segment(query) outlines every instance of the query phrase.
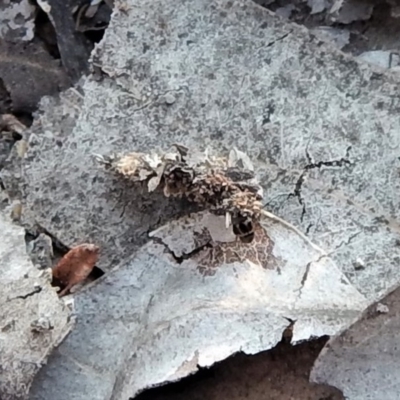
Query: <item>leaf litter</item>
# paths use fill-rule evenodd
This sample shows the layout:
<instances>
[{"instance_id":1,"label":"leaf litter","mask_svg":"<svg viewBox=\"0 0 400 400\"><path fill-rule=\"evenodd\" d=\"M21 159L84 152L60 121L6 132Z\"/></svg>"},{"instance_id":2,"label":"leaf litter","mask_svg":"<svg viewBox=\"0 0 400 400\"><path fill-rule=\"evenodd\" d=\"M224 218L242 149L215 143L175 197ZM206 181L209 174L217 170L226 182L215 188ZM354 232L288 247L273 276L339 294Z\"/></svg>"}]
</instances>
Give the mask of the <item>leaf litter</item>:
<instances>
[{"instance_id":1,"label":"leaf litter","mask_svg":"<svg viewBox=\"0 0 400 400\"><path fill-rule=\"evenodd\" d=\"M346 398L353 400L394 400L399 398L399 392L400 378L398 372L400 368L400 363L398 355L398 345L400 338L399 330L400 320L400 288L398 288L378 302L369 306L360 319L339 336L331 338L321 352L317 359L311 372L311 381L317 383L325 383L336 387L341 390Z\"/></svg>"},{"instance_id":2,"label":"leaf litter","mask_svg":"<svg viewBox=\"0 0 400 400\"><path fill-rule=\"evenodd\" d=\"M140 167L140 169L137 181L147 181L149 193L150 192L157 190L162 182L163 181L167 182L164 187L164 192L166 196L170 196L179 197L186 196L186 191L183 193L180 187L176 192L175 187L171 190L172 183L175 183L176 179L176 175L174 172L172 179L168 180L164 173L166 171L165 166L165 159L161 160L161 159L154 158L146 159L146 155L144 155L144 163L151 167L148 169ZM221 229L225 226L225 230L227 230L231 227L232 215L238 215L240 221L244 221L243 220L242 208L246 209L240 205L238 206L236 203L232 202L231 207L227 207L227 202L224 204L217 204L216 206L210 202L209 202L208 206L211 205L216 208L211 210L215 212L211 219L214 220L221 219L220 214L225 210L225 215L224 224ZM287 222L277 219L277 217L271 215L261 210L259 218L257 212L244 213L244 215L252 220L254 215L257 215L256 219L261 221L269 218L277 223L281 223L286 226L286 228L290 227L294 233L296 232L305 239L307 239L295 228L290 226ZM222 249L222 253L226 253L230 252L235 255L236 259L237 260L232 263L237 262L249 261L251 264L252 257L248 258L245 256L237 257L239 253L246 253L241 248L233 250L228 250L224 249L222 244L227 243L223 240L218 246ZM247 156L243 153L239 158L242 165L246 166L247 171L253 171L249 166L249 160ZM234 167L230 165L231 161L231 155L233 160L233 164L236 164L237 159L240 152L236 150L231 152L228 162L229 167ZM303 280L304 276L307 275L305 281L306 281L310 275L307 269L304 273L302 280L302 284L304 283ZM230 232L233 233L233 237L239 236L235 231L235 224ZM200 187L208 181L204 180L197 190L200 192L205 188ZM217 186L213 181L211 185L211 192L215 192L215 186ZM218 235L211 238L213 242L217 242ZM228 258L224 258L223 263L229 264ZM270 266L274 268L280 263L276 264L271 263ZM176 171L181 172L185 172L185 170L177 168ZM211 225L207 225L207 229L209 229L211 237ZM259 254L261 250L254 250L255 254ZM195 197L192 192L189 197L190 198ZM253 239L250 243L258 241L257 239ZM267 239L264 243L268 243L269 239L267 235ZM234 242L235 240L237 244L237 237L231 241ZM259 263L259 265L264 267L264 263ZM246 247L240 243L243 249ZM70 279L68 279L64 282L69 282ZM205 197L200 197L202 201ZM257 233L257 228L253 230ZM279 267L278 269L281 274L281 270ZM262 228L266 233L266 229ZM181 163L183 158L181 158L180 161ZM226 186L229 186L225 181ZM141 155L138 159L141 159ZM259 201L258 197L256 201ZM153 235L154 238L157 235ZM322 256L324 259L325 255ZM225 209L228 208L228 211ZM253 245L248 246L252 247ZM210 207L206 207L207 209ZM217 256L214 258L218 258Z\"/></svg>"},{"instance_id":3,"label":"leaf litter","mask_svg":"<svg viewBox=\"0 0 400 400\"><path fill-rule=\"evenodd\" d=\"M365 299L339 270L327 253L314 244L294 226L263 210L261 206L262 194L259 190L247 156L237 150L228 157L215 156L207 152L193 152L181 146L175 146L165 152L135 153L111 156L96 156L99 162L107 169L127 180L146 185L149 191L160 190L167 196L182 197L198 203L202 210L171 221L149 233L149 242L137 251L131 261L111 271L101 280L74 295L77 315L83 321L66 340L65 344L69 349L68 356L119 377L118 387L114 387L113 395L117 398L126 399L149 387L180 379L240 351L250 355L272 348L279 342L285 329L290 327L292 343L341 332L356 320L366 305ZM243 241L234 228L235 217L244 217L253 224L253 234L250 241ZM115 329L116 309L119 321L131 321L120 335L118 346L104 341L103 333ZM100 347L110 356L105 361L85 349ZM90 310L93 298L104 299L94 313ZM75 339L75 335L88 337L84 348ZM46 367L37 381L38 388L49 372ZM239 198L252 198L250 202L234 202ZM98 379L90 373L81 379ZM97 331L97 335L87 335L86 330ZM196 363L190 362L196 353ZM33 399L40 389L34 389ZM151 183L156 177L158 184Z\"/></svg>"},{"instance_id":4,"label":"leaf litter","mask_svg":"<svg viewBox=\"0 0 400 400\"><path fill-rule=\"evenodd\" d=\"M366 300L350 283L326 252L314 244L294 226L262 209L263 197L248 156L236 149L224 158L207 151L193 151L179 145L165 151L97 157L102 166L124 179L176 198L185 198L198 204L201 210L173 220L149 233L149 242L138 249L131 261L119 266L85 289L74 293L74 312L80 322L60 346L58 359L66 357L81 365L93 366L80 379L76 392L68 393L78 399L83 398L79 388L82 381L98 382L98 376L90 371L101 370L112 379L96 383L93 389L103 393L108 384L115 398L127 399L147 388L177 380L224 359L239 351L249 354L255 354L273 347L281 340L283 332L290 330L290 339L293 344L315 337L338 334L356 320L366 305ZM81 245L71 250L53 270L53 275L64 285L60 297L87 276L97 261L98 247L91 245ZM65 375L55 378L54 367L51 362L40 371L34 383L31 395L32 400L40 397L42 382L46 382L50 372L55 392L73 376ZM246 239L234 228L247 221L252 228L251 240ZM124 329L118 328L118 342L106 340L108 332L113 332L122 322ZM98 357L95 348L101 348L106 357ZM156 177L159 185L149 183ZM86 337L82 343L78 337Z\"/></svg>"}]
</instances>

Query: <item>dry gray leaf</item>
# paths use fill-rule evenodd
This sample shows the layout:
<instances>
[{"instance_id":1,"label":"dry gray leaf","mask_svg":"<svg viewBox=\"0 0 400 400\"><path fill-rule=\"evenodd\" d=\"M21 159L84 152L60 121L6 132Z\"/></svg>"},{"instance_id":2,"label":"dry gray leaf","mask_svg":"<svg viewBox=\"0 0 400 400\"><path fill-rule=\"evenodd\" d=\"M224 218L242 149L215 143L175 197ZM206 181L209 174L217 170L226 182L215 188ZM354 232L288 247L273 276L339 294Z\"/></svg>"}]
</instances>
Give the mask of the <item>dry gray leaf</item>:
<instances>
[{"instance_id":1,"label":"dry gray leaf","mask_svg":"<svg viewBox=\"0 0 400 400\"><path fill-rule=\"evenodd\" d=\"M374 51L370 51L362 53L357 58L361 60L385 69L398 67L400 64L400 59L398 51L382 50L376 50Z\"/></svg>"},{"instance_id":2,"label":"dry gray leaf","mask_svg":"<svg viewBox=\"0 0 400 400\"><path fill-rule=\"evenodd\" d=\"M334 14L338 12L343 6L345 0L334 0L334 1L329 11L330 14Z\"/></svg>"},{"instance_id":3,"label":"dry gray leaf","mask_svg":"<svg viewBox=\"0 0 400 400\"><path fill-rule=\"evenodd\" d=\"M97 12L99 8L102 1L103 0L92 0L89 5L85 12L85 17L90 19L91 17L92 19Z\"/></svg>"},{"instance_id":4,"label":"dry gray leaf","mask_svg":"<svg viewBox=\"0 0 400 400\"><path fill-rule=\"evenodd\" d=\"M339 337L333 338L328 342L315 363L311 375L312 382L328 384L336 387L343 391L345 398L349 400L395 400L399 399L400 376L398 372L400 368L400 361L398 355L398 348L400 340L400 288L396 290L383 299L384 305L380 303L371 305L365 312L363 317Z\"/></svg>"},{"instance_id":5,"label":"dry gray leaf","mask_svg":"<svg viewBox=\"0 0 400 400\"><path fill-rule=\"evenodd\" d=\"M27 250L32 261L35 266L40 269L46 269L52 267L54 254L53 253L53 248L52 239L47 235L41 232L36 238L29 242L27 246Z\"/></svg>"},{"instance_id":6,"label":"dry gray leaf","mask_svg":"<svg viewBox=\"0 0 400 400\"><path fill-rule=\"evenodd\" d=\"M224 19L223 27L205 4L208 0L188 4L182 0L134 0L142 7L153 11L140 15L128 1L129 12L114 12L114 20L92 57L110 77L102 82L85 79L78 101L72 89L62 95L60 101L45 99L28 140L34 144L23 162L18 158L1 171L2 180L12 198L23 192L24 218L38 221L69 246L76 244L76 238L86 237L103 246L106 270L128 258L149 229L154 229L157 222L186 211L179 202L162 199L156 193L149 202L142 204L142 194L93 165L87 156L92 152L107 154L132 149L148 151L162 143L167 147L177 142L192 148L212 146L214 150L229 149L234 145L255 158L257 174L266 191L266 199L271 209L308 231L310 236L332 252L332 256L356 286L372 300L382 296L388 288L400 282L399 268L396 262L400 249L394 245L397 228L383 224L384 220L392 221L400 209L397 193L400 180L395 179L394 166L399 162L393 149L399 146L397 102L392 100L399 82L395 74L375 76L374 70L353 60L339 56L331 47L312 40L304 29L291 25L251 2L240 0L233 2L232 18ZM156 31L165 22L158 19L157 9L164 9L173 26L193 26L194 37L185 40L168 30L172 46L156 46L144 53L143 45L148 39L148 27ZM158 94L182 87L172 108L156 101ZM268 93L268 103L273 105L273 124L265 132L260 118L266 110L265 96L261 93ZM211 0L216 9L226 12L224 0ZM251 81L236 79L251 68ZM206 70L222 72L221 80L213 78ZM207 39L192 45L186 44L199 36ZM364 269L353 267L360 257L364 262ZM180 81L164 71L179 71ZM237 52L237 42L231 40L233 32L242 49ZM287 53L300 62L288 63ZM270 68L265 68L265 60L274 60ZM160 85L153 93L155 75ZM267 23L260 30L260 17ZM338 110L346 110L338 120ZM211 57L210 49L220 56ZM236 54L234 64L229 54ZM387 191L387 181L394 190ZM307 154L315 164L309 165ZM243 12L243 3L250 12ZM54 184L45 184L44 177ZM146 107L138 110L136 103ZM347 85L350 73L352 85ZM382 284L382 270L386 281ZM263 46L273 41L274 46ZM219 52L222 45L227 51Z\"/></svg>"},{"instance_id":7,"label":"dry gray leaf","mask_svg":"<svg viewBox=\"0 0 400 400\"><path fill-rule=\"evenodd\" d=\"M365 307L365 299L349 282L326 254L287 223L283 223L273 217L266 216L253 244L247 246L232 236L217 233L226 231L224 218L207 213L198 213L172 221L151 234L150 241L136 252L131 262L120 266L88 289L76 294L75 301L78 324L72 333L60 346L57 356L44 367L32 390L32 400L61 391L61 387L70 387L68 395L79 400L85 396L81 388L90 383L93 398L112 391L114 399L127 400L146 388L182 378L202 367L208 367L239 351L251 355L271 348L281 340L282 333L289 324L287 318L294 320L293 343L324 335L332 335L339 332L354 321ZM91 365L83 374L79 373L81 365ZM94 303L92 299L108 299ZM52 386L46 385L51 376ZM101 349L101 355L92 349ZM118 330L118 341L114 336Z\"/></svg>"},{"instance_id":8,"label":"dry gray leaf","mask_svg":"<svg viewBox=\"0 0 400 400\"><path fill-rule=\"evenodd\" d=\"M289 19L292 13L292 12L296 10L296 6L292 4L287 4L286 6L280 7L279 8L275 10L275 13L281 17L287 19Z\"/></svg>"},{"instance_id":9,"label":"dry gray leaf","mask_svg":"<svg viewBox=\"0 0 400 400\"><path fill-rule=\"evenodd\" d=\"M334 45L340 49L349 44L350 38L350 33L348 30L330 27L328 26L322 26L309 30L319 38L325 41L330 42L336 44Z\"/></svg>"},{"instance_id":10,"label":"dry gray leaf","mask_svg":"<svg viewBox=\"0 0 400 400\"><path fill-rule=\"evenodd\" d=\"M370 19L374 8L373 4L366 2L362 0L349 0L345 1L339 0L335 2L330 11L332 21L337 22L335 23L349 24L355 21L362 21Z\"/></svg>"},{"instance_id":11,"label":"dry gray leaf","mask_svg":"<svg viewBox=\"0 0 400 400\"><path fill-rule=\"evenodd\" d=\"M399 160L394 149L399 146L397 102L393 96L399 85L396 74L380 74L310 38L305 29L286 22L248 1L207 0L194 2L171 0L137 0L127 2L128 12L122 11L117 3L112 23L102 41L96 47L93 58L110 77L101 81L86 78L83 83L84 98L77 103L71 89L59 100L46 98L42 103L42 111L31 131L29 157L2 170L2 181L13 196L20 190L24 193L25 218L38 221L70 246L79 237L89 237L105 249L106 268L109 272L116 263L123 265L143 241L144 233L187 209L154 194L155 201L144 201L142 194L93 165L86 156L92 152L107 153L120 152L128 148L148 151L163 142L166 146L182 141L189 147L212 146L216 149L229 149L234 143L256 158L256 171L266 190L270 207L299 226L330 253L338 265L370 300L379 297L400 280L397 258L400 252L396 245L399 181L394 172ZM141 278L134 273L127 281L121 272L119 280L128 300L133 291L148 305L148 318L136 323L143 315L122 307L110 310L107 337L98 347L97 357L119 359L112 365L123 370L119 357L128 347L124 341L134 336L125 327L142 329L144 341L152 342L155 337L146 334L150 325L165 334L169 325L154 324L153 301L142 293ZM61 373L62 383L50 372L41 397L65 399L92 389L103 396L119 389L121 376L94 373L82 384L75 378L83 376L81 369L72 379ZM98 304L106 306L103 296L115 289L112 285L97 297L89 295L82 306L96 315ZM183 279L178 260L173 265L178 274L166 277L173 301ZM156 100L159 94L179 86L182 90L171 108ZM76 349L75 343L94 339L89 319L87 329L74 336L64 350ZM49 371L78 370L74 359L70 357ZM161 32L168 43L154 46L148 42L150 31ZM262 126L262 117L266 112L266 95L273 111L272 125ZM141 260L154 269L159 258L147 254ZM353 271L353 263L360 258L364 261L365 269ZM131 96L137 90L149 102L140 102ZM85 371L93 371L91 363L82 365ZM215 306L213 292L206 299ZM82 344L79 350L85 356L88 352ZM57 353L52 368L62 358ZM190 359L196 364L194 352Z\"/></svg>"},{"instance_id":12,"label":"dry gray leaf","mask_svg":"<svg viewBox=\"0 0 400 400\"><path fill-rule=\"evenodd\" d=\"M68 320L70 312L58 298L54 290L50 285L50 275L45 271L40 271L33 266L26 252L25 237L24 229L14 225L0 213L0 263L2 267L0 271L0 330L1 334L0 347L0 363L1 367L0 388L0 396L2 400L28 399L28 391L34 377L41 367L46 361L48 356L71 329L71 325ZM52 329L41 329L47 326Z\"/></svg>"},{"instance_id":13,"label":"dry gray leaf","mask_svg":"<svg viewBox=\"0 0 400 400\"><path fill-rule=\"evenodd\" d=\"M327 8L328 8L330 4L329 0L308 0L307 3L308 5L311 9L311 14L321 13L322 12Z\"/></svg>"},{"instance_id":14,"label":"dry gray leaf","mask_svg":"<svg viewBox=\"0 0 400 400\"><path fill-rule=\"evenodd\" d=\"M3 39L11 41L31 41L34 37L34 31L35 25L34 21L36 13L36 7L28 0L2 0L0 16L0 39Z\"/></svg>"}]
</instances>

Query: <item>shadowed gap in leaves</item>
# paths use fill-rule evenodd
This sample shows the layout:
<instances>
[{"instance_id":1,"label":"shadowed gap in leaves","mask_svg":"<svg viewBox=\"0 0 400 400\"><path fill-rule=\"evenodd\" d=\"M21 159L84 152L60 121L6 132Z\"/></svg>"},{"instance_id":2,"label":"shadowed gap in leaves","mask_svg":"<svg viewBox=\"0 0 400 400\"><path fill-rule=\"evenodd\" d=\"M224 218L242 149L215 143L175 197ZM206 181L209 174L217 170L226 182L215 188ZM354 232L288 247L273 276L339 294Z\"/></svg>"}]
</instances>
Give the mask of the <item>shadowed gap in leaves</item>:
<instances>
[{"instance_id":1,"label":"shadowed gap in leaves","mask_svg":"<svg viewBox=\"0 0 400 400\"><path fill-rule=\"evenodd\" d=\"M178 382L147 390L137 396L135 400L182 400L186 399L197 400L203 399L216 400L239 400L243 399L256 400L266 399L271 400L344 400L343 396L339 390L325 385L317 385L309 382L309 374L316 358L329 338L325 336L318 339L292 346L288 341L283 339L275 348L252 356L239 353L207 369L203 367L195 374Z\"/></svg>"}]
</instances>

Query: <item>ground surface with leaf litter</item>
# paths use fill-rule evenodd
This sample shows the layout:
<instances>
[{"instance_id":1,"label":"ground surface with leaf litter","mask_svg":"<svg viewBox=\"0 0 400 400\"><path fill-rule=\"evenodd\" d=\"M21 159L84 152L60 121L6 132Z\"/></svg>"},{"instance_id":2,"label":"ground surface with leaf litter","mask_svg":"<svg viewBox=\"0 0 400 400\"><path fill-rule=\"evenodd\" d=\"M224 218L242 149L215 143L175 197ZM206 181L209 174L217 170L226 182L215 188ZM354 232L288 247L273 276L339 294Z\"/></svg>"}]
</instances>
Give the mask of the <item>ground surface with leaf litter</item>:
<instances>
[{"instance_id":1,"label":"ground surface with leaf litter","mask_svg":"<svg viewBox=\"0 0 400 400\"><path fill-rule=\"evenodd\" d=\"M56 93L78 78L88 67L85 59L99 37L95 33L102 30L109 20L109 4L102 4L99 10L88 9L86 4L83 8L78 4L69 22L62 25L63 10L53 9L54 29L43 11L36 13L33 6L21 0L21 9L10 9L6 15L8 29L1 29L0 36L6 39L1 43L3 56L0 61L0 113L14 113L23 124L29 125L32 121L31 114L42 95ZM172 388L163 387L150 394L160 398L180 398L185 395L221 398L221 392L225 394L228 386L232 391L228 397L241 398L258 398L264 393L269 393L272 399L286 400L291 396L297 399L341 399L342 397L336 390L312 385L307 382L310 369L322 346L322 340L295 346L279 345L277 349L247 359L240 356L222 363L211 370L209 375L202 374ZM387 55L388 67L396 67L396 54L398 43L393 42L396 30L392 20L398 18L395 2L363 5L359 2L352 2L353 10L339 8L334 18L328 11L339 2L307 2L292 2L292 8L285 2L265 2L268 7L280 14L291 15L294 21L303 23L311 29L319 31L345 50L357 55L367 50L385 50L386 54L379 54L377 64L383 66ZM3 118L1 142L0 168L14 142L19 142L15 148L20 156L25 154L26 148L20 133L20 126ZM36 260L48 266L52 262L48 242L42 240L46 233L39 230L29 237L30 247L36 255ZM310 160L297 184L293 194L301 200L300 205L305 210L303 178L325 164ZM369 311L369 320L388 318L395 321L397 304L389 298L391 314ZM354 270L362 271L365 266L365 260L354 260ZM334 243L338 247L351 243L357 233L351 233L344 242ZM374 338L374 327L369 323L363 335ZM13 215L17 220L21 211L16 203L13 207ZM20 22L14 20L22 10L24 22L22 29ZM333 164L347 164L339 161L347 153L346 148ZM57 241L57 237L52 237L56 249L66 251ZM271 107L264 117L265 122L269 120L274 111ZM312 233L314 226L305 225L303 230ZM68 124L73 124L72 119L66 122L63 129L68 129ZM2 191L2 199L7 203L7 195ZM385 291L385 282L382 281L381 293ZM381 343L377 343L376 352L380 352ZM323 380L323 371L316 378ZM260 369L273 372L261 374ZM53 146L59 146L60 141L54 141ZM73 32L75 28L79 33L78 38ZM74 244L67 238L68 247ZM92 13L97 11L97 16L93 19ZM340 371L334 371L335 375L340 376ZM313 16L306 14L312 9ZM357 371L358 365L351 365ZM354 380L359 381L355 372ZM307 203L307 211L312 213ZM325 371L329 376L333 371ZM340 379L335 384L340 387ZM169 103L178 100L174 97ZM357 272L347 271L351 275ZM355 92L348 95L355 97ZM326 164L332 163L331 158ZM151 47L151 40L147 46Z\"/></svg>"}]
</instances>

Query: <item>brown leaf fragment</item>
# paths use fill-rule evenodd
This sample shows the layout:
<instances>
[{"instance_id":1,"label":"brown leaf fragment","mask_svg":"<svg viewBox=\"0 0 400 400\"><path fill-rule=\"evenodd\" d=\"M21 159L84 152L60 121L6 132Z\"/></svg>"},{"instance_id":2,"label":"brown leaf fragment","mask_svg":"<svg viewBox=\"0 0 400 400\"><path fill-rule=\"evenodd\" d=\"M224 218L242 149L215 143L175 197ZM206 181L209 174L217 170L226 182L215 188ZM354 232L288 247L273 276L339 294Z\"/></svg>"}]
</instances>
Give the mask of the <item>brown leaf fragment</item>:
<instances>
[{"instance_id":1,"label":"brown leaf fragment","mask_svg":"<svg viewBox=\"0 0 400 400\"><path fill-rule=\"evenodd\" d=\"M53 269L53 284L60 285L62 290L59 293L59 297L61 297L68 293L71 288L86 279L94 267L99 258L99 247L92 244L82 244L71 249L58 263Z\"/></svg>"}]
</instances>

